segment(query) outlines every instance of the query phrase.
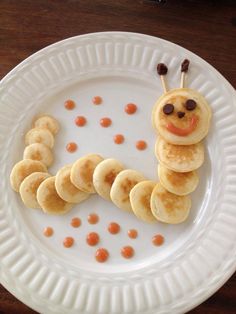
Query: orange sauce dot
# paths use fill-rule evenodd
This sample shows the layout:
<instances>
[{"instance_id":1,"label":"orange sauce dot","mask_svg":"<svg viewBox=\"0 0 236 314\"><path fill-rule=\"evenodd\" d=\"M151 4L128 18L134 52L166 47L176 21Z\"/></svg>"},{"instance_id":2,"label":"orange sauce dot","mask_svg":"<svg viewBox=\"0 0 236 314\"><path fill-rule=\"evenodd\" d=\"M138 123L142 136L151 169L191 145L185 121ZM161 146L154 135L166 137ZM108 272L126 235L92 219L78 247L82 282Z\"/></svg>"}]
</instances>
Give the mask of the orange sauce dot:
<instances>
[{"instance_id":1,"label":"orange sauce dot","mask_svg":"<svg viewBox=\"0 0 236 314\"><path fill-rule=\"evenodd\" d=\"M96 260L101 263L105 262L108 258L109 256L109 252L104 248L100 248L96 250L95 256Z\"/></svg>"},{"instance_id":2,"label":"orange sauce dot","mask_svg":"<svg viewBox=\"0 0 236 314\"><path fill-rule=\"evenodd\" d=\"M126 105L125 108L125 112L128 114L134 114L137 110L137 106L135 104L131 103L130 103Z\"/></svg>"},{"instance_id":3,"label":"orange sauce dot","mask_svg":"<svg viewBox=\"0 0 236 314\"><path fill-rule=\"evenodd\" d=\"M111 234L115 234L119 233L120 229L120 225L114 222L111 222L108 226L108 230Z\"/></svg>"},{"instance_id":4,"label":"orange sauce dot","mask_svg":"<svg viewBox=\"0 0 236 314\"><path fill-rule=\"evenodd\" d=\"M66 237L65 239L64 237L63 243L64 247L68 248L72 246L74 243L74 239L71 237Z\"/></svg>"},{"instance_id":5,"label":"orange sauce dot","mask_svg":"<svg viewBox=\"0 0 236 314\"><path fill-rule=\"evenodd\" d=\"M77 217L75 217L71 219L71 221L70 225L75 228L78 228L81 224L81 219Z\"/></svg>"},{"instance_id":6,"label":"orange sauce dot","mask_svg":"<svg viewBox=\"0 0 236 314\"><path fill-rule=\"evenodd\" d=\"M77 116L75 120L75 124L80 127L83 127L87 122L86 118L83 116Z\"/></svg>"},{"instance_id":7,"label":"orange sauce dot","mask_svg":"<svg viewBox=\"0 0 236 314\"><path fill-rule=\"evenodd\" d=\"M103 127L109 127L110 126L112 122L110 118L106 117L105 117L101 119L100 120L100 125Z\"/></svg>"},{"instance_id":8,"label":"orange sauce dot","mask_svg":"<svg viewBox=\"0 0 236 314\"><path fill-rule=\"evenodd\" d=\"M88 234L86 238L86 241L88 245L93 246L97 245L99 241L100 237L99 236L96 232L92 232Z\"/></svg>"},{"instance_id":9,"label":"orange sauce dot","mask_svg":"<svg viewBox=\"0 0 236 314\"><path fill-rule=\"evenodd\" d=\"M66 145L66 150L70 153L72 153L76 151L77 149L77 144L73 142L71 142Z\"/></svg>"},{"instance_id":10,"label":"orange sauce dot","mask_svg":"<svg viewBox=\"0 0 236 314\"><path fill-rule=\"evenodd\" d=\"M44 236L49 237L51 237L52 236L54 232L53 228L50 227L46 227L43 232Z\"/></svg>"},{"instance_id":11,"label":"orange sauce dot","mask_svg":"<svg viewBox=\"0 0 236 314\"><path fill-rule=\"evenodd\" d=\"M93 104L97 105L101 104L103 100L102 97L98 96L95 96L95 98L94 96L92 100Z\"/></svg>"},{"instance_id":12,"label":"orange sauce dot","mask_svg":"<svg viewBox=\"0 0 236 314\"><path fill-rule=\"evenodd\" d=\"M121 254L123 257L128 259L133 257L134 253L134 249L130 246L124 246L121 250Z\"/></svg>"},{"instance_id":13,"label":"orange sauce dot","mask_svg":"<svg viewBox=\"0 0 236 314\"><path fill-rule=\"evenodd\" d=\"M129 229L127 233L130 238L135 239L137 238L138 234L138 233L136 229L130 229L130 231Z\"/></svg>"},{"instance_id":14,"label":"orange sauce dot","mask_svg":"<svg viewBox=\"0 0 236 314\"><path fill-rule=\"evenodd\" d=\"M156 234L158 235L153 236L152 241L153 245L157 246L161 246L164 242L164 237L160 234Z\"/></svg>"},{"instance_id":15,"label":"orange sauce dot","mask_svg":"<svg viewBox=\"0 0 236 314\"><path fill-rule=\"evenodd\" d=\"M97 214L91 213L93 214L89 214L87 218L88 222L91 224L96 224L99 220L99 216Z\"/></svg>"},{"instance_id":16,"label":"orange sauce dot","mask_svg":"<svg viewBox=\"0 0 236 314\"><path fill-rule=\"evenodd\" d=\"M74 101L69 99L70 100L66 100L64 104L64 107L68 110L73 110L75 107L75 102Z\"/></svg>"},{"instance_id":17,"label":"orange sauce dot","mask_svg":"<svg viewBox=\"0 0 236 314\"><path fill-rule=\"evenodd\" d=\"M147 143L145 141L141 140L140 140L136 142L136 148L139 150L145 150L147 146Z\"/></svg>"},{"instance_id":18,"label":"orange sauce dot","mask_svg":"<svg viewBox=\"0 0 236 314\"><path fill-rule=\"evenodd\" d=\"M124 141L124 136L121 134L117 134L113 137L114 143L118 144L122 144Z\"/></svg>"}]
</instances>

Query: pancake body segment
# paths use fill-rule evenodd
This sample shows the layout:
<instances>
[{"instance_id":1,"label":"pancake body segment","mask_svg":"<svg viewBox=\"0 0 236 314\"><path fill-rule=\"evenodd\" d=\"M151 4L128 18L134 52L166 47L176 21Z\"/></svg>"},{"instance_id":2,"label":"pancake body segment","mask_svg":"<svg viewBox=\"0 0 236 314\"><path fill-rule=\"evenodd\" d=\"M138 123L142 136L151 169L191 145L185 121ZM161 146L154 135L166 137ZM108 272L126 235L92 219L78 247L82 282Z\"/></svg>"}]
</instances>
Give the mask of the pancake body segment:
<instances>
[{"instance_id":1,"label":"pancake body segment","mask_svg":"<svg viewBox=\"0 0 236 314\"><path fill-rule=\"evenodd\" d=\"M52 116L46 115L42 115L37 117L36 118L33 122L32 126L34 127L32 128L45 128L49 130L53 135L56 135L58 132L60 127L58 121L54 118Z\"/></svg>"},{"instance_id":2,"label":"pancake body segment","mask_svg":"<svg viewBox=\"0 0 236 314\"><path fill-rule=\"evenodd\" d=\"M134 170L130 169L127 169L120 172L115 179L115 180L111 188L110 196L112 201L117 207L126 211L128 211L132 212L132 209L130 201L130 192L133 187L138 183L145 180L145 177L140 173Z\"/></svg>"},{"instance_id":3,"label":"pancake body segment","mask_svg":"<svg viewBox=\"0 0 236 314\"><path fill-rule=\"evenodd\" d=\"M196 144L186 146L184 145L175 145L168 143L162 138L158 137L156 142L155 149L155 154L161 165L163 165L167 168L174 171L179 172L189 172L197 169L203 164L204 160L204 145L200 142Z\"/></svg>"},{"instance_id":4,"label":"pancake body segment","mask_svg":"<svg viewBox=\"0 0 236 314\"><path fill-rule=\"evenodd\" d=\"M151 209L150 201L152 192L157 183L152 181L143 181L138 183L131 189L130 194L130 201L132 209L134 213L137 217L138 218L148 223L153 223L157 221L155 217L153 215Z\"/></svg>"},{"instance_id":5,"label":"pancake body segment","mask_svg":"<svg viewBox=\"0 0 236 314\"><path fill-rule=\"evenodd\" d=\"M97 192L96 191L93 184L93 174L96 167L99 163L103 161L103 159L100 155L94 154L89 154L83 157L82 157L75 162L72 167L71 171L71 175L70 177L72 184L82 191L92 194Z\"/></svg>"},{"instance_id":6,"label":"pancake body segment","mask_svg":"<svg viewBox=\"0 0 236 314\"><path fill-rule=\"evenodd\" d=\"M177 224L181 223L186 220L189 214L191 205L191 200L189 196L180 196L172 193L168 191L159 183L158 183L153 190L151 197L151 209L152 213L156 219L162 222L170 224Z\"/></svg>"},{"instance_id":7,"label":"pancake body segment","mask_svg":"<svg viewBox=\"0 0 236 314\"><path fill-rule=\"evenodd\" d=\"M96 192L102 197L107 200L111 200L110 193L112 185L117 175L123 170L124 170L124 167L118 160L109 158L111 159L106 159L99 163L95 169L93 175L93 182Z\"/></svg>"},{"instance_id":8,"label":"pancake body segment","mask_svg":"<svg viewBox=\"0 0 236 314\"><path fill-rule=\"evenodd\" d=\"M79 203L83 201L89 197L89 194L82 191L72 184L70 177L72 165L67 165L63 167L57 172L55 180L55 184L56 190L59 196L64 200L70 203Z\"/></svg>"},{"instance_id":9,"label":"pancake body segment","mask_svg":"<svg viewBox=\"0 0 236 314\"><path fill-rule=\"evenodd\" d=\"M49 147L49 148L53 148L54 144L54 137L53 135L48 129L44 128L33 128L28 131L25 136L25 145L27 146L34 143L40 143L45 145Z\"/></svg>"},{"instance_id":10,"label":"pancake body segment","mask_svg":"<svg viewBox=\"0 0 236 314\"><path fill-rule=\"evenodd\" d=\"M22 200L26 207L36 209L40 209L40 206L37 200L37 190L39 186L46 178L50 177L50 174L49 174L45 172L34 172L25 178L21 183L19 192Z\"/></svg>"},{"instance_id":11,"label":"pancake body segment","mask_svg":"<svg viewBox=\"0 0 236 314\"><path fill-rule=\"evenodd\" d=\"M67 213L72 208L73 204L65 201L59 196L56 190L55 185L55 176L46 179L41 183L37 191L37 200L43 211L48 214L57 215L61 215Z\"/></svg>"},{"instance_id":12,"label":"pancake body segment","mask_svg":"<svg viewBox=\"0 0 236 314\"><path fill-rule=\"evenodd\" d=\"M10 176L10 180L11 186L14 191L19 192L19 189L21 184L24 179L32 173L35 172L47 172L47 168L46 167L42 162L34 160L28 159L24 159L15 164L11 172Z\"/></svg>"},{"instance_id":13,"label":"pancake body segment","mask_svg":"<svg viewBox=\"0 0 236 314\"><path fill-rule=\"evenodd\" d=\"M185 173L175 172L171 170L170 170L164 166L159 164L158 167L158 173L160 181L160 182L164 188L165 187L168 191L177 195L186 195L192 193L196 188L199 182L199 178L197 173L196 171L184 172Z\"/></svg>"},{"instance_id":14,"label":"pancake body segment","mask_svg":"<svg viewBox=\"0 0 236 314\"><path fill-rule=\"evenodd\" d=\"M41 143L34 143L27 146L24 151L23 156L24 159L28 159L37 160L43 163L48 167L52 165L53 161L53 155L51 149L47 146Z\"/></svg>"}]
</instances>

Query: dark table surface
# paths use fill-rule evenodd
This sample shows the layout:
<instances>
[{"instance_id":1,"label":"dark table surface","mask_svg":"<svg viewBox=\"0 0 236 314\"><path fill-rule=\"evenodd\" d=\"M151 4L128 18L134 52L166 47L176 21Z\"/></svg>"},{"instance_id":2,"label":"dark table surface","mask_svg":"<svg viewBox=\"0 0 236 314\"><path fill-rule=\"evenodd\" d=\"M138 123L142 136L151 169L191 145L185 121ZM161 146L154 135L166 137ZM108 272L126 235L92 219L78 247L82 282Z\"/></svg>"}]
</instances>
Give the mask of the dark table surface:
<instances>
[{"instance_id":1,"label":"dark table surface","mask_svg":"<svg viewBox=\"0 0 236 314\"><path fill-rule=\"evenodd\" d=\"M236 84L236 1L202 1L188 1L168 0L157 3L160 1L136 0L47 0L0 0L0 80L20 62L38 50L60 40L73 36L92 32L107 31L125 31L142 33L162 38L183 46L200 56L216 68L235 88ZM195 314L200 313L225 314L236 313L236 274L234 274L223 287L210 298L189 313ZM0 285L0 313L36 313L14 297Z\"/></svg>"}]
</instances>

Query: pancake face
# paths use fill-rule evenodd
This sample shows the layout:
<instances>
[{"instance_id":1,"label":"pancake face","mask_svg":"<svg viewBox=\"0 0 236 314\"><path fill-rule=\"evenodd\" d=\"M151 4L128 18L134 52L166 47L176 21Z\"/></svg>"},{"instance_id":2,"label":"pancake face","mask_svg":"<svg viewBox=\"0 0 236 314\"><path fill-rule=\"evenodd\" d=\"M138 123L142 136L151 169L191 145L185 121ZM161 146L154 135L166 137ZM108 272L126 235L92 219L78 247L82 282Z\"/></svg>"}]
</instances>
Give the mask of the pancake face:
<instances>
[{"instance_id":1,"label":"pancake face","mask_svg":"<svg viewBox=\"0 0 236 314\"><path fill-rule=\"evenodd\" d=\"M117 207L122 209L126 211L132 211L132 209L130 201L130 195L129 195L132 188L138 183L145 180L144 176L140 173L134 170L128 169L120 172L117 176L111 188L110 196L112 201Z\"/></svg>"},{"instance_id":2,"label":"pancake face","mask_svg":"<svg viewBox=\"0 0 236 314\"><path fill-rule=\"evenodd\" d=\"M155 154L160 163L169 169L178 172L189 172L194 170L198 168L203 164L204 160L204 147L201 142L196 144L186 146L184 145L174 145L168 143L160 137L158 137L155 147Z\"/></svg>"},{"instance_id":3,"label":"pancake face","mask_svg":"<svg viewBox=\"0 0 236 314\"><path fill-rule=\"evenodd\" d=\"M89 194L82 191L73 185L70 179L70 176L72 165L67 165L62 168L58 171L56 175L55 184L56 190L59 196L64 200L70 203L79 203L88 198Z\"/></svg>"},{"instance_id":4,"label":"pancake face","mask_svg":"<svg viewBox=\"0 0 236 314\"><path fill-rule=\"evenodd\" d=\"M151 197L151 210L156 219L162 222L173 224L177 224L182 222L186 220L189 214L190 209L191 205L191 200L189 196L179 196L169 192L159 183L158 183L153 190Z\"/></svg>"},{"instance_id":5,"label":"pancake face","mask_svg":"<svg viewBox=\"0 0 236 314\"><path fill-rule=\"evenodd\" d=\"M24 151L23 156L24 159L28 159L37 160L43 163L48 167L53 163L53 156L52 152L49 147L45 145L40 143L35 143L26 147Z\"/></svg>"},{"instance_id":6,"label":"pancake face","mask_svg":"<svg viewBox=\"0 0 236 314\"><path fill-rule=\"evenodd\" d=\"M28 145L35 143L40 143L45 145L49 147L49 148L53 148L54 144L54 138L52 134L48 129L44 128L34 128L30 130L29 130L25 136L25 144Z\"/></svg>"},{"instance_id":7,"label":"pancake face","mask_svg":"<svg viewBox=\"0 0 236 314\"><path fill-rule=\"evenodd\" d=\"M154 107L152 115L152 123L160 135L169 143L177 145L191 145L199 142L207 135L209 128L211 117L211 109L204 97L194 90L185 88L174 89L161 96Z\"/></svg>"},{"instance_id":8,"label":"pancake face","mask_svg":"<svg viewBox=\"0 0 236 314\"><path fill-rule=\"evenodd\" d=\"M151 209L150 201L152 192L156 184L155 182L151 181L142 181L135 185L130 192L130 201L132 209L135 215L140 219L148 223L153 223L157 221L155 217L153 215Z\"/></svg>"},{"instance_id":9,"label":"pancake face","mask_svg":"<svg viewBox=\"0 0 236 314\"><path fill-rule=\"evenodd\" d=\"M71 174L70 178L73 185L74 185L79 189L87 193L96 193L96 191L93 184L93 174L96 167L103 159L101 156L94 154L89 154L77 160L73 165L71 170Z\"/></svg>"},{"instance_id":10,"label":"pancake face","mask_svg":"<svg viewBox=\"0 0 236 314\"><path fill-rule=\"evenodd\" d=\"M158 173L160 181L160 182L164 188L165 187L169 192L179 195L186 195L194 191L199 183L199 179L196 171L187 172L183 173L177 172L172 171L161 165L159 165L158 168Z\"/></svg>"},{"instance_id":11,"label":"pancake face","mask_svg":"<svg viewBox=\"0 0 236 314\"><path fill-rule=\"evenodd\" d=\"M25 159L15 164L15 165L12 170L10 175L10 179L11 187L12 187L14 191L19 192L19 189L21 184L24 179L32 173L37 172L47 172L47 169L45 165L39 161L29 159Z\"/></svg>"},{"instance_id":12,"label":"pancake face","mask_svg":"<svg viewBox=\"0 0 236 314\"><path fill-rule=\"evenodd\" d=\"M54 118L48 115L43 115L36 118L33 123L33 127L36 128L45 128L49 130L53 135L57 134L59 130L59 125L58 121Z\"/></svg>"},{"instance_id":13,"label":"pancake face","mask_svg":"<svg viewBox=\"0 0 236 314\"><path fill-rule=\"evenodd\" d=\"M47 173L41 172L34 172L28 176L24 179L20 186L20 190L19 190L21 198L26 207L30 208L39 209L40 207L36 197L38 186L47 178L51 176Z\"/></svg>"},{"instance_id":14,"label":"pancake face","mask_svg":"<svg viewBox=\"0 0 236 314\"><path fill-rule=\"evenodd\" d=\"M43 181L40 185L37 191L37 200L39 204L45 213L56 215L59 215L64 214L70 210L72 208L73 204L67 202L62 199L58 194L55 187L55 177L50 177Z\"/></svg>"},{"instance_id":15,"label":"pancake face","mask_svg":"<svg viewBox=\"0 0 236 314\"><path fill-rule=\"evenodd\" d=\"M110 195L111 188L114 181L117 175L123 170L124 170L124 166L118 161L114 159L105 159L105 160L98 164L94 171L93 176L93 182L96 192L102 197L107 200L111 200Z\"/></svg>"}]
</instances>

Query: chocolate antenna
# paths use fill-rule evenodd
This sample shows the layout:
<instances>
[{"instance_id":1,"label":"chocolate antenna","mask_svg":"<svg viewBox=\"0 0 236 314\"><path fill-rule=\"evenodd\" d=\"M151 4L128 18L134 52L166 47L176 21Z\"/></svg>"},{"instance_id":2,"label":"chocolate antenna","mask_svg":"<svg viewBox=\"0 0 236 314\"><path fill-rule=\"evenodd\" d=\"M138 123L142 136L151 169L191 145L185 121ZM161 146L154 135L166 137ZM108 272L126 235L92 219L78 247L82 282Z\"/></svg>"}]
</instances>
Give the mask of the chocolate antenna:
<instances>
[{"instance_id":1,"label":"chocolate antenna","mask_svg":"<svg viewBox=\"0 0 236 314\"><path fill-rule=\"evenodd\" d=\"M181 67L181 77L180 88L184 88L185 84L186 76L186 72L187 74L190 62L188 59L186 59L182 62Z\"/></svg>"},{"instance_id":2,"label":"chocolate antenna","mask_svg":"<svg viewBox=\"0 0 236 314\"><path fill-rule=\"evenodd\" d=\"M165 80L165 75L167 74L168 70L167 66L163 63L159 63L157 66L157 72L160 76L161 81L164 92L166 93L168 90L167 84Z\"/></svg>"}]
</instances>

